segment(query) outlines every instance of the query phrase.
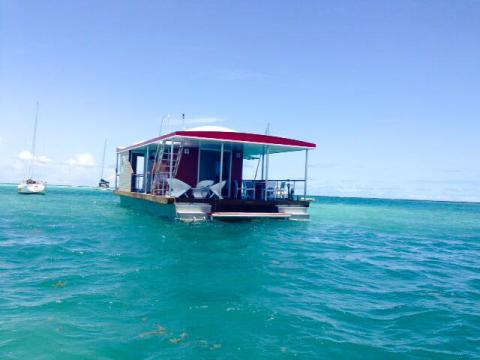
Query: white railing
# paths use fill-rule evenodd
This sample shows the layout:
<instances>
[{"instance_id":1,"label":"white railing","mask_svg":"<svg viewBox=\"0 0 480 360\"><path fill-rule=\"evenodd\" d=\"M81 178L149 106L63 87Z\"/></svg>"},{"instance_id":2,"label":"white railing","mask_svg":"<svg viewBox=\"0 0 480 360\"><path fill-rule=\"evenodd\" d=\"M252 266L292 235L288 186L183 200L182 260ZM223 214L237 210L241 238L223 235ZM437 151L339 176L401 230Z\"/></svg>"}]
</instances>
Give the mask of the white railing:
<instances>
[{"instance_id":1,"label":"white railing","mask_svg":"<svg viewBox=\"0 0 480 360\"><path fill-rule=\"evenodd\" d=\"M275 179L273 180L243 180L241 186L236 185L234 191L233 197L237 199L264 200L270 200L283 199L296 200L300 198L305 184L305 180L289 179Z\"/></svg>"}]
</instances>

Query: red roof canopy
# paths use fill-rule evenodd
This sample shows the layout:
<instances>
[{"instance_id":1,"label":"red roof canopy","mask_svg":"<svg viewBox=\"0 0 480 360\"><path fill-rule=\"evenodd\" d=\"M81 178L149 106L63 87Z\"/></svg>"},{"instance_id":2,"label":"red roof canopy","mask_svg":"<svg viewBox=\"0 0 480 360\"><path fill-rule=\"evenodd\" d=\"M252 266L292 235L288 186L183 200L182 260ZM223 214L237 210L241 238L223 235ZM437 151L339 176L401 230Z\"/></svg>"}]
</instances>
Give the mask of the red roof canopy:
<instances>
[{"instance_id":1,"label":"red roof canopy","mask_svg":"<svg viewBox=\"0 0 480 360\"><path fill-rule=\"evenodd\" d=\"M123 148L116 149L119 151L124 151L138 148L164 140L196 139L214 142L221 142L242 143L258 145L272 145L276 147L280 147L304 149L311 149L317 146L313 143L270 135L264 135L260 134L236 132L216 131L176 131L171 133L148 140Z\"/></svg>"}]
</instances>

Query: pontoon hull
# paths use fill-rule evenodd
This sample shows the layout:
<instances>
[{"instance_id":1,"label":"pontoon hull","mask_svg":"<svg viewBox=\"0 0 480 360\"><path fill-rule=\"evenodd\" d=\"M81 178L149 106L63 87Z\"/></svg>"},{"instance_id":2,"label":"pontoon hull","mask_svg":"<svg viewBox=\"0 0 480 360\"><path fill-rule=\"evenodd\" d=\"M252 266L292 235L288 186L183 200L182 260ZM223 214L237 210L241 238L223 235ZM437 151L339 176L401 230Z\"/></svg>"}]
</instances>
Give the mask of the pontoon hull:
<instances>
[{"instance_id":1,"label":"pontoon hull","mask_svg":"<svg viewBox=\"0 0 480 360\"><path fill-rule=\"evenodd\" d=\"M246 200L216 199L200 199L186 198L178 199L131 192L115 191L116 194L120 196L120 205L149 213L156 216L170 219L174 219L185 222L194 222L214 220L227 221L242 221L258 219L275 219L299 221L305 221L309 219L308 209L309 205L308 202L288 200L276 201L258 201Z\"/></svg>"}]
</instances>

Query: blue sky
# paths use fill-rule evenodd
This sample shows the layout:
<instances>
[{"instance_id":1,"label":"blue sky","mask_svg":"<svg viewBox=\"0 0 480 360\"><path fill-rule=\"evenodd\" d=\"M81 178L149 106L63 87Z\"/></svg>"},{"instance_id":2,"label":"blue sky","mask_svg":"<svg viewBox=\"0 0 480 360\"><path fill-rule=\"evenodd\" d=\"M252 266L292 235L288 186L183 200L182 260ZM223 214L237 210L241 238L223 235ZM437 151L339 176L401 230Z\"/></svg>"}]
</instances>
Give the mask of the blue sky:
<instances>
[{"instance_id":1,"label":"blue sky","mask_svg":"<svg viewBox=\"0 0 480 360\"><path fill-rule=\"evenodd\" d=\"M188 122L220 125L243 131L263 132L269 122L272 134L288 136L317 143L318 148L310 157L310 192L323 195L362 196L480 201L480 12L480 1L279 1L117 1L47 2L2 0L0 6L0 182L16 182L24 176L24 157L30 146L36 100L40 102L38 155L44 157L36 172L51 183L94 184L98 179L103 140L108 137L107 172L111 172L114 161L114 147L156 136L162 118L168 114L175 118L184 111ZM272 159L271 173L276 176L301 174L303 155Z\"/></svg>"}]
</instances>

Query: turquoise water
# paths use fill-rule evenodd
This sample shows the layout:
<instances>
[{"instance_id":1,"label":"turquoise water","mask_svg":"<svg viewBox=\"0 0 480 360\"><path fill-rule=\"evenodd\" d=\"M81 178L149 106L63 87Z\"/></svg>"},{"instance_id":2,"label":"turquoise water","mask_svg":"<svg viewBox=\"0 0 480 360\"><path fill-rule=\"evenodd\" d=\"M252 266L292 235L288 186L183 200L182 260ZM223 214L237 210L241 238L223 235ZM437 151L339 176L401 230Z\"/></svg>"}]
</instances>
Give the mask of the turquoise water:
<instances>
[{"instance_id":1,"label":"turquoise water","mask_svg":"<svg viewBox=\"0 0 480 360\"><path fill-rule=\"evenodd\" d=\"M7 359L339 359L451 359L480 357L480 204L320 198L312 205L310 223L276 222L184 224L164 220L120 207L117 198L109 192L83 189L51 188L46 196L17 196L14 186L0 186L0 359Z\"/></svg>"}]
</instances>

